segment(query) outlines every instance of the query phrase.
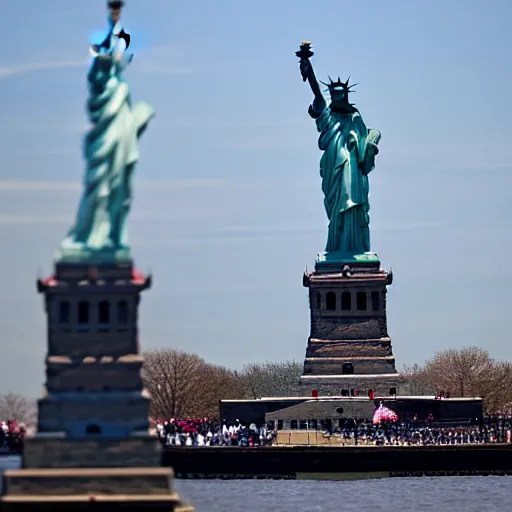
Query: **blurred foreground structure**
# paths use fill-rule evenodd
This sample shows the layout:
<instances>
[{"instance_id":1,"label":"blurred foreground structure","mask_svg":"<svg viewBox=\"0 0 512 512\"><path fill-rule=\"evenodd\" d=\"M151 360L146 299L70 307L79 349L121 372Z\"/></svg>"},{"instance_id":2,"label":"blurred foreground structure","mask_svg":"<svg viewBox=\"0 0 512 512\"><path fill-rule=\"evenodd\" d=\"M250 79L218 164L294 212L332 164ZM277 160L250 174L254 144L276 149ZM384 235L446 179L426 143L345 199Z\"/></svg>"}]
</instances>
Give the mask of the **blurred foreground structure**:
<instances>
[{"instance_id":1,"label":"blurred foreground structure","mask_svg":"<svg viewBox=\"0 0 512 512\"><path fill-rule=\"evenodd\" d=\"M139 155L138 141L153 115L153 108L144 102L132 103L128 84L122 74L134 56L126 53L131 38L122 29L120 14L123 2L109 1L109 33L103 44L90 46L93 59L88 75L89 97L86 105L91 127L84 140L85 172L83 191L74 223L60 246L53 276L37 281L38 291L43 294L47 321L46 395L38 403L38 434L26 442L23 458L23 470L7 470L4 475L2 511L90 510L129 511L153 509L186 512L194 509L183 504L172 486L173 474L171 468L161 468L160 442L149 434L149 395L144 388L140 374L143 362L138 343L138 308L141 292L150 287L152 279L135 270L127 235L127 222L133 194L132 179Z\"/></svg>"}]
</instances>

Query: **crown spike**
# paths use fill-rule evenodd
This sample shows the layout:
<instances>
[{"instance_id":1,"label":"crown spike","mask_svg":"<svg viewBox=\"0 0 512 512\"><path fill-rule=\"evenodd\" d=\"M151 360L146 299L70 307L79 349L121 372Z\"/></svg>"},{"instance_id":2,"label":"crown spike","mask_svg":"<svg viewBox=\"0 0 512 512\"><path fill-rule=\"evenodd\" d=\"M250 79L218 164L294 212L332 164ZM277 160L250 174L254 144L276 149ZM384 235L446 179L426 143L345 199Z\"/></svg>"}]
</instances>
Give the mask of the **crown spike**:
<instances>
[{"instance_id":1,"label":"crown spike","mask_svg":"<svg viewBox=\"0 0 512 512\"><path fill-rule=\"evenodd\" d=\"M348 93L349 92L353 92L352 90L358 83L353 84L349 84L351 76L350 74L346 82L341 81L339 74L336 82L333 80L330 75L328 75L329 81L329 83L326 83L320 80L320 82L328 88L327 90L332 91L333 89L342 88Z\"/></svg>"}]
</instances>

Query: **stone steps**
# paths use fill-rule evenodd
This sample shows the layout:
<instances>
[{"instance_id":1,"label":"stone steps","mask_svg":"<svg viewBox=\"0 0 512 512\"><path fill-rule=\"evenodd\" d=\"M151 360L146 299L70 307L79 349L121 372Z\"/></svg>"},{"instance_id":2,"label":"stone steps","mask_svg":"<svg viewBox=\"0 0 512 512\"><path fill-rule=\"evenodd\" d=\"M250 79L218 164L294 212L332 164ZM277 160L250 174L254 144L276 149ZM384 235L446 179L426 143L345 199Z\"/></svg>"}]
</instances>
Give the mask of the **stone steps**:
<instances>
[{"instance_id":1,"label":"stone steps","mask_svg":"<svg viewBox=\"0 0 512 512\"><path fill-rule=\"evenodd\" d=\"M51 436L38 435L26 440L23 463L25 468L35 469L82 468L111 468L122 467L126 468L149 467L159 467L161 463L161 446L158 440L149 436L120 439L70 439Z\"/></svg>"},{"instance_id":2,"label":"stone steps","mask_svg":"<svg viewBox=\"0 0 512 512\"><path fill-rule=\"evenodd\" d=\"M143 385L140 372L143 364L143 357L138 354L130 354L116 358L105 356L100 358L91 356L83 358L74 358L63 356L51 356L47 358L46 375L47 375L46 388L49 393L55 393L74 390L78 392L91 392L115 390L120 391L142 391Z\"/></svg>"},{"instance_id":3,"label":"stone steps","mask_svg":"<svg viewBox=\"0 0 512 512\"><path fill-rule=\"evenodd\" d=\"M343 358L348 361L364 357L385 357L392 356L392 347L390 342L370 341L349 341L351 342L338 341L332 342L326 341L321 343L315 342L310 342L307 347L306 354L306 358L322 357L339 358Z\"/></svg>"},{"instance_id":4,"label":"stone steps","mask_svg":"<svg viewBox=\"0 0 512 512\"><path fill-rule=\"evenodd\" d=\"M389 356L379 357L374 356L345 358L333 357L306 357L304 365L304 371L305 375L316 374L344 375L343 366L347 362L353 365L354 371L352 375L356 376L362 374L387 374L396 372L395 359L393 355Z\"/></svg>"},{"instance_id":5,"label":"stone steps","mask_svg":"<svg viewBox=\"0 0 512 512\"><path fill-rule=\"evenodd\" d=\"M10 496L38 496L51 494L51 496L63 496L74 495L80 497L84 495L110 495L114 494L135 495L162 495L171 491L173 474L169 468L102 468L72 469L67 468L63 469L39 469L7 470L4 474L4 492Z\"/></svg>"}]
</instances>

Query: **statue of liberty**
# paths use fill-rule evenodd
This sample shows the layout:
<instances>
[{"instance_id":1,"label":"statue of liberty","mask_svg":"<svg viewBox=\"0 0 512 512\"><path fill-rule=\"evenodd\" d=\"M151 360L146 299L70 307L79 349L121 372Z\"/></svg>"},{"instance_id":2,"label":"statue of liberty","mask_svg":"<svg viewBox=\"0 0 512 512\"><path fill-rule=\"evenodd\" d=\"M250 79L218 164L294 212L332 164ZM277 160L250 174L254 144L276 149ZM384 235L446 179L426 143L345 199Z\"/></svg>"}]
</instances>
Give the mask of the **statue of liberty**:
<instances>
[{"instance_id":1,"label":"statue of liberty","mask_svg":"<svg viewBox=\"0 0 512 512\"><path fill-rule=\"evenodd\" d=\"M372 258L364 255L370 251L369 218L369 193L368 174L373 170L381 134L376 130L367 128L357 108L349 101L348 96L354 86L338 79L325 84L330 95L330 104L328 105L321 91L310 61L312 54L310 42L303 42L297 55L300 59L300 70L304 81L308 81L315 97L309 108L309 115L315 119L317 128L320 134L318 145L323 154L320 163L320 171L325 208L329 222L328 234L324 258L340 261L347 261Z\"/></svg>"},{"instance_id":2,"label":"statue of liberty","mask_svg":"<svg viewBox=\"0 0 512 512\"><path fill-rule=\"evenodd\" d=\"M139 157L138 140L154 113L151 106L143 102L138 103L132 107L129 87L122 74L134 56L126 52L130 43L130 36L124 32L119 18L123 1L111 0L108 4L110 11L110 29L106 39L101 45L94 45L89 48L93 59L88 76L89 98L87 104L87 112L92 126L84 139L84 156L86 163L83 192L74 225L61 245L61 259L124 259L129 257L126 223L132 200L132 182L135 166Z\"/></svg>"}]
</instances>

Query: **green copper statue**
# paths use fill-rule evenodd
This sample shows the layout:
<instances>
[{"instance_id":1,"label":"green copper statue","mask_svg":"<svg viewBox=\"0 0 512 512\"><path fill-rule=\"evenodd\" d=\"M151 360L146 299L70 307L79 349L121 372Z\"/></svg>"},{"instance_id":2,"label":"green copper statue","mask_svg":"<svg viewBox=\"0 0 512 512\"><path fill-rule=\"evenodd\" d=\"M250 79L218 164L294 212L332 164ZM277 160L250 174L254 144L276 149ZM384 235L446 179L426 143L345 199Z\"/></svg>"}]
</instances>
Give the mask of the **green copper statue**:
<instances>
[{"instance_id":1,"label":"green copper statue","mask_svg":"<svg viewBox=\"0 0 512 512\"><path fill-rule=\"evenodd\" d=\"M309 108L309 113L315 120L319 134L319 147L323 152L320 164L320 173L322 180L322 189L325 196L324 203L329 223L325 257L330 259L345 260L358 259L370 251L369 220L369 193L368 174L373 170L381 134L376 130L367 128L358 110L347 99L353 85L349 85L349 79L345 82L332 80L326 85L330 94L331 104L327 104L314 73L310 60L313 55L310 42L304 41L296 54L300 59L300 70L304 81L308 81L315 97Z\"/></svg>"},{"instance_id":2,"label":"green copper statue","mask_svg":"<svg viewBox=\"0 0 512 512\"><path fill-rule=\"evenodd\" d=\"M114 260L129 258L126 223L132 199L132 182L135 166L139 156L138 140L154 114L151 106L142 102L132 107L129 87L121 74L134 56L126 53L130 38L120 25L120 2L110 2L110 31L105 41L100 45L90 46L93 61L88 75L89 95L87 111L92 126L84 139L84 155L86 163L83 193L74 225L61 245L61 259L85 259Z\"/></svg>"}]
</instances>

